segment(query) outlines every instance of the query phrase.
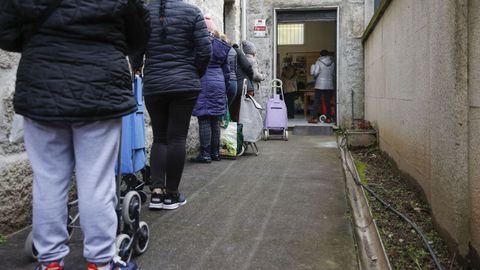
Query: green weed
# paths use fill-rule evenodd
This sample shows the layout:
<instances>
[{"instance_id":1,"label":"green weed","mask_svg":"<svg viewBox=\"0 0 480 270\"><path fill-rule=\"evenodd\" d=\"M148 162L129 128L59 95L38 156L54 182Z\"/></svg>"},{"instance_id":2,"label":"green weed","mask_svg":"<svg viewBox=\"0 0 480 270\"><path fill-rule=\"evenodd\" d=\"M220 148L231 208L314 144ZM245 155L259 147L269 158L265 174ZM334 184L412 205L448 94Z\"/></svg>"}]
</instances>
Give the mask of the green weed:
<instances>
[{"instance_id":1,"label":"green weed","mask_svg":"<svg viewBox=\"0 0 480 270\"><path fill-rule=\"evenodd\" d=\"M1 234L0 235L0 246L3 245L5 245L7 242L7 240L5 236Z\"/></svg>"},{"instance_id":2,"label":"green weed","mask_svg":"<svg viewBox=\"0 0 480 270\"><path fill-rule=\"evenodd\" d=\"M366 171L367 164L359 160L354 160L355 165L359 174L360 180L363 184L367 184Z\"/></svg>"}]
</instances>

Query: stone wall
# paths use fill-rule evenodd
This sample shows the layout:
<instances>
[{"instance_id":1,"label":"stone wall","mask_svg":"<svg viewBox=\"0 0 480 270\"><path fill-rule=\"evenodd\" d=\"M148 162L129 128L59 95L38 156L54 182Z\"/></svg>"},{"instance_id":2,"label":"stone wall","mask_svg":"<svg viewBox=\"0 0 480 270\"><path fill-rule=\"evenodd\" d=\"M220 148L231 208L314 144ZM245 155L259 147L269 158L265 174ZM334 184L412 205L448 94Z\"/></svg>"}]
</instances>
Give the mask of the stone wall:
<instances>
[{"instance_id":1,"label":"stone wall","mask_svg":"<svg viewBox=\"0 0 480 270\"><path fill-rule=\"evenodd\" d=\"M436 223L453 248L458 248L462 256L467 256L470 243L479 250L479 243L480 199L472 190L479 190L479 123L478 104L471 103L474 90L478 93L478 85L468 79L478 77L478 53L472 47L478 46L478 39L471 29L478 28L478 3L466 1L432 0L419 1L413 0L393 0L365 43L365 118L373 122L379 130L381 148L389 154L397 163L400 169L411 175L419 184L431 206ZM471 224L472 214L477 216L472 220L476 226Z\"/></svg>"},{"instance_id":2,"label":"stone wall","mask_svg":"<svg viewBox=\"0 0 480 270\"><path fill-rule=\"evenodd\" d=\"M267 100L270 91L269 87L269 83L273 78L273 66L274 48L273 31L275 26L273 21L274 15L274 9L319 9L330 7L338 6L340 10L339 27L339 47L337 67L339 71L339 78L337 78L339 95L338 97L339 109L338 114L340 118L338 123L343 126L350 126L352 111L352 103L351 92L355 92L354 105L354 118L363 118L364 114L363 105L363 79L364 75L363 68L363 51L361 39L365 26L364 22L365 10L364 11L365 4L364 0L248 0L247 21L247 26L248 32L247 39L251 41L257 45L259 51L257 56L259 60L261 69L267 76L267 80L262 83L260 91L257 95L263 104ZM268 34L266 38L254 38L253 28L255 19L267 19Z\"/></svg>"},{"instance_id":3,"label":"stone wall","mask_svg":"<svg viewBox=\"0 0 480 270\"><path fill-rule=\"evenodd\" d=\"M225 2L225 21L224 23L225 27L224 32L233 43L239 43L241 40L241 13L240 0L230 0Z\"/></svg>"},{"instance_id":4,"label":"stone wall","mask_svg":"<svg viewBox=\"0 0 480 270\"><path fill-rule=\"evenodd\" d=\"M6 234L12 232L14 229L25 225L30 222L31 208L31 191L30 184L32 180L31 172L25 152L23 142L14 143L10 143L9 138L13 113L12 99L15 85L16 68L18 63L19 58L19 54L8 53L0 50L0 89L0 234Z\"/></svg>"},{"instance_id":5,"label":"stone wall","mask_svg":"<svg viewBox=\"0 0 480 270\"><path fill-rule=\"evenodd\" d=\"M219 31L224 32L224 23L223 25L224 17L224 5L225 1L223 0L210 0L206 1L202 0L186 0L184 1L198 6L202 11L205 15L210 15L215 23L218 29L217 30Z\"/></svg>"}]
</instances>

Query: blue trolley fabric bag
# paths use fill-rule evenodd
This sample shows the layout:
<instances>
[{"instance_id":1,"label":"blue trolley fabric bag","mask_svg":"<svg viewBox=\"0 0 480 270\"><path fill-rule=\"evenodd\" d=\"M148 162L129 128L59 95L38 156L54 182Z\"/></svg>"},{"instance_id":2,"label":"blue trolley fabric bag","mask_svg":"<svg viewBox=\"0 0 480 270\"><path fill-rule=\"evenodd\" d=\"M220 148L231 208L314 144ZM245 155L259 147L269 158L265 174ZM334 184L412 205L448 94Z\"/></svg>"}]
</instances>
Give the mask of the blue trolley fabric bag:
<instances>
[{"instance_id":1,"label":"blue trolley fabric bag","mask_svg":"<svg viewBox=\"0 0 480 270\"><path fill-rule=\"evenodd\" d=\"M134 81L134 93L137 103L137 111L123 117L122 120L122 129L121 152L121 175L137 173L144 168L146 163L145 135L144 114L145 107L143 100L143 95L142 80L140 76L136 75Z\"/></svg>"}]
</instances>

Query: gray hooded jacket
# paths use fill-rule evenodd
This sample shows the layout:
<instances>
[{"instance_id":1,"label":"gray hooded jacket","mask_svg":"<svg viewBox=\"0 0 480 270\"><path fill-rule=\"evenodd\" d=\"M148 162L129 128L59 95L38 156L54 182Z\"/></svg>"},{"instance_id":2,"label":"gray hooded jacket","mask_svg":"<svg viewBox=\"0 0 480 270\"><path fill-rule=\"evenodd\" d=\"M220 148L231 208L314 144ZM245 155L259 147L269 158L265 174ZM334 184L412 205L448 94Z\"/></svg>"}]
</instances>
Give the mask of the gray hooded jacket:
<instances>
[{"instance_id":1,"label":"gray hooded jacket","mask_svg":"<svg viewBox=\"0 0 480 270\"><path fill-rule=\"evenodd\" d=\"M333 80L334 80L335 65L331 56L322 56L317 59L316 63L313 69L313 76L315 77L316 81L315 85L315 89L326 90L334 90L334 84Z\"/></svg>"},{"instance_id":2,"label":"gray hooded jacket","mask_svg":"<svg viewBox=\"0 0 480 270\"><path fill-rule=\"evenodd\" d=\"M254 44L252 42L248 41L242 41L242 47L246 57L251 64L254 72L253 78L253 82L259 82L265 80L265 75L260 72L258 62L256 56L255 58L256 52L256 48Z\"/></svg>"}]
</instances>

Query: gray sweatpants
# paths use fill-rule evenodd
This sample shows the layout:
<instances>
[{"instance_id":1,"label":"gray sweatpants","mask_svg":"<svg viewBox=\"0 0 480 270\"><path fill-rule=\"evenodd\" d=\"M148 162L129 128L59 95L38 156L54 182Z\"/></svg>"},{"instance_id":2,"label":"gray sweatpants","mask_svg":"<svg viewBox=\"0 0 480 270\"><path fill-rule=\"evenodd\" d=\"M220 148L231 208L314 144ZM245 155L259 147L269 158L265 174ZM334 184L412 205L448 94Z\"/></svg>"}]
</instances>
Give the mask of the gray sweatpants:
<instances>
[{"instance_id":1,"label":"gray sweatpants","mask_svg":"<svg viewBox=\"0 0 480 270\"><path fill-rule=\"evenodd\" d=\"M49 262L62 260L69 252L67 225L67 207L69 186L74 168L76 176L81 228L84 235L84 256L87 261L95 263L109 262L115 253L115 242L117 223L115 208L117 202L116 193L115 174L114 170L118 152L119 138L121 127L121 119L86 122L40 122L25 118L24 131L24 136L26 148L33 171L33 242L38 252L39 262Z\"/></svg>"}]
</instances>

